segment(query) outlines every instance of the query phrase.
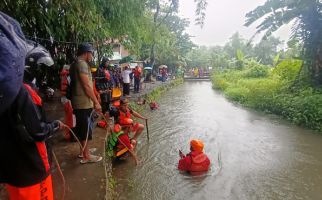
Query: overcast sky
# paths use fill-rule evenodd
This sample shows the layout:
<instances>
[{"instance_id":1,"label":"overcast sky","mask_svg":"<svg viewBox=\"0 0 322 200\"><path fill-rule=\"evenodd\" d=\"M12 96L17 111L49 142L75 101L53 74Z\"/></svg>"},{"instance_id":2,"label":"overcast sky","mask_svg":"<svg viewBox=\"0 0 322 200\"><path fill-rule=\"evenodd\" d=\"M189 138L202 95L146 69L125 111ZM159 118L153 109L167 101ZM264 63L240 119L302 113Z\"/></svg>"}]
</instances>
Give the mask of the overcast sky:
<instances>
[{"instance_id":1,"label":"overcast sky","mask_svg":"<svg viewBox=\"0 0 322 200\"><path fill-rule=\"evenodd\" d=\"M189 18L190 22L190 26L187 30L188 33L194 37L191 38L193 42L199 45L205 45L209 46L218 45L224 45L237 30L245 39L249 39L256 31L256 25L252 25L251 27L246 27L242 25L245 23L245 17L246 13L252 10L258 6L263 4L267 0L208 0L208 5L206 13L206 18L204 27L202 29L198 26L194 25L195 14L194 14L196 6L193 0L181 0L180 2L179 13L180 17ZM290 26L285 26L275 33L275 36L279 36L282 40L286 41L290 33ZM259 40L260 36L255 39L255 42Z\"/></svg>"}]
</instances>

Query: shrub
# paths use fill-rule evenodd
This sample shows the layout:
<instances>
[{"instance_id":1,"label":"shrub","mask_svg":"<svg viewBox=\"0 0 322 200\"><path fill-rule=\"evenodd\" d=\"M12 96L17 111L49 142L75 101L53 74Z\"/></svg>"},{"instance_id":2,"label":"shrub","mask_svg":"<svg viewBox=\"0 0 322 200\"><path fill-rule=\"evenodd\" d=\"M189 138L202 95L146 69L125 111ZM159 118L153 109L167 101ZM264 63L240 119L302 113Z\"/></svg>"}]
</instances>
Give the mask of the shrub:
<instances>
[{"instance_id":1,"label":"shrub","mask_svg":"<svg viewBox=\"0 0 322 200\"><path fill-rule=\"evenodd\" d=\"M261 65L257 65L252 67L248 69L247 69L244 75L244 77L249 78L254 78L267 77L269 73L269 68L267 66Z\"/></svg>"},{"instance_id":2,"label":"shrub","mask_svg":"<svg viewBox=\"0 0 322 200\"><path fill-rule=\"evenodd\" d=\"M244 103L247 99L247 97L249 93L249 90L247 88L241 87L228 87L224 92L226 96L230 99L234 101L239 101L237 102Z\"/></svg>"},{"instance_id":3,"label":"shrub","mask_svg":"<svg viewBox=\"0 0 322 200\"><path fill-rule=\"evenodd\" d=\"M279 76L280 79L290 82L290 81L294 81L299 73L303 62L302 60L292 59L285 59L276 66L273 70L273 75L275 75Z\"/></svg>"},{"instance_id":4,"label":"shrub","mask_svg":"<svg viewBox=\"0 0 322 200\"><path fill-rule=\"evenodd\" d=\"M222 73L215 73L212 80L213 81L214 87L223 90L225 95L230 99L241 103L249 107L280 115L293 122L299 125L303 125L316 130L322 131L322 90L318 90L305 86L294 88L290 88L288 84L293 82L297 76L301 68L302 62L301 60L283 60L277 67L273 69L271 75L268 67L259 65L252 66L242 71L238 70L232 70Z\"/></svg>"}]
</instances>

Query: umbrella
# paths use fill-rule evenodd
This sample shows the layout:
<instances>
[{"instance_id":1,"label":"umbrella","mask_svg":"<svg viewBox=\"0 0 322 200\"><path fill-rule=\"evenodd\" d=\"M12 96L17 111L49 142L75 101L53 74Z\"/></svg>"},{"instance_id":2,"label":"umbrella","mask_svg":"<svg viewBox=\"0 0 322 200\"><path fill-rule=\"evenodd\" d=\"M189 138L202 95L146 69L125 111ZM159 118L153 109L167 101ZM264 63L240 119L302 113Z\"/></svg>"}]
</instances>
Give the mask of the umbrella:
<instances>
[{"instance_id":1,"label":"umbrella","mask_svg":"<svg viewBox=\"0 0 322 200\"><path fill-rule=\"evenodd\" d=\"M152 70L152 67L145 67L144 70Z\"/></svg>"},{"instance_id":2,"label":"umbrella","mask_svg":"<svg viewBox=\"0 0 322 200\"><path fill-rule=\"evenodd\" d=\"M165 65L161 65L160 64L159 69L162 68L169 68Z\"/></svg>"}]
</instances>

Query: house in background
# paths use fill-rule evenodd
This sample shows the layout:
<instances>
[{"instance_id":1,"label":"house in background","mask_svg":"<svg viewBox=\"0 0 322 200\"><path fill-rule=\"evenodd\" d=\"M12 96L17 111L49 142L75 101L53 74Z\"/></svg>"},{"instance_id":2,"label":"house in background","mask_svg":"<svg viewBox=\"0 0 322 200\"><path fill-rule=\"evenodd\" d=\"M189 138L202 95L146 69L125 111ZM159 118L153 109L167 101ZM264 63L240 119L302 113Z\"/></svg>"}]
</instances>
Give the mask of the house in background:
<instances>
[{"instance_id":1,"label":"house in background","mask_svg":"<svg viewBox=\"0 0 322 200\"><path fill-rule=\"evenodd\" d=\"M124 45L122 45L118 39L113 39L109 38L103 43L106 45L112 45L112 49L113 53L109 58L113 63L118 63L121 59L130 55L130 53L128 49L126 49Z\"/></svg>"}]
</instances>

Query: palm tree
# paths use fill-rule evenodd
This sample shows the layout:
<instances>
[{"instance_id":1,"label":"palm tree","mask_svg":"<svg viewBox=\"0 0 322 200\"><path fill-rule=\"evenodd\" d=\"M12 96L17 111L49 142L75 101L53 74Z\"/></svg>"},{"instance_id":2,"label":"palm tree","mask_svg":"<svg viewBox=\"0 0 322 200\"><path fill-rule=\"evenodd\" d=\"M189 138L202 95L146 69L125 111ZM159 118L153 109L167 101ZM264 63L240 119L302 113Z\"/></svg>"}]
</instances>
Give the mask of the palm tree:
<instances>
[{"instance_id":1,"label":"palm tree","mask_svg":"<svg viewBox=\"0 0 322 200\"><path fill-rule=\"evenodd\" d=\"M322 2L319 0L267 0L265 4L256 8L252 11L246 14L246 21L245 26L249 26L255 22L262 19L261 23L257 27L257 31L255 35L264 31L266 31L263 38L265 39L282 26L293 22L292 35L293 38L298 38L303 44L302 56L305 62L304 66L309 70L313 84L321 86L322 84Z\"/></svg>"}]
</instances>

